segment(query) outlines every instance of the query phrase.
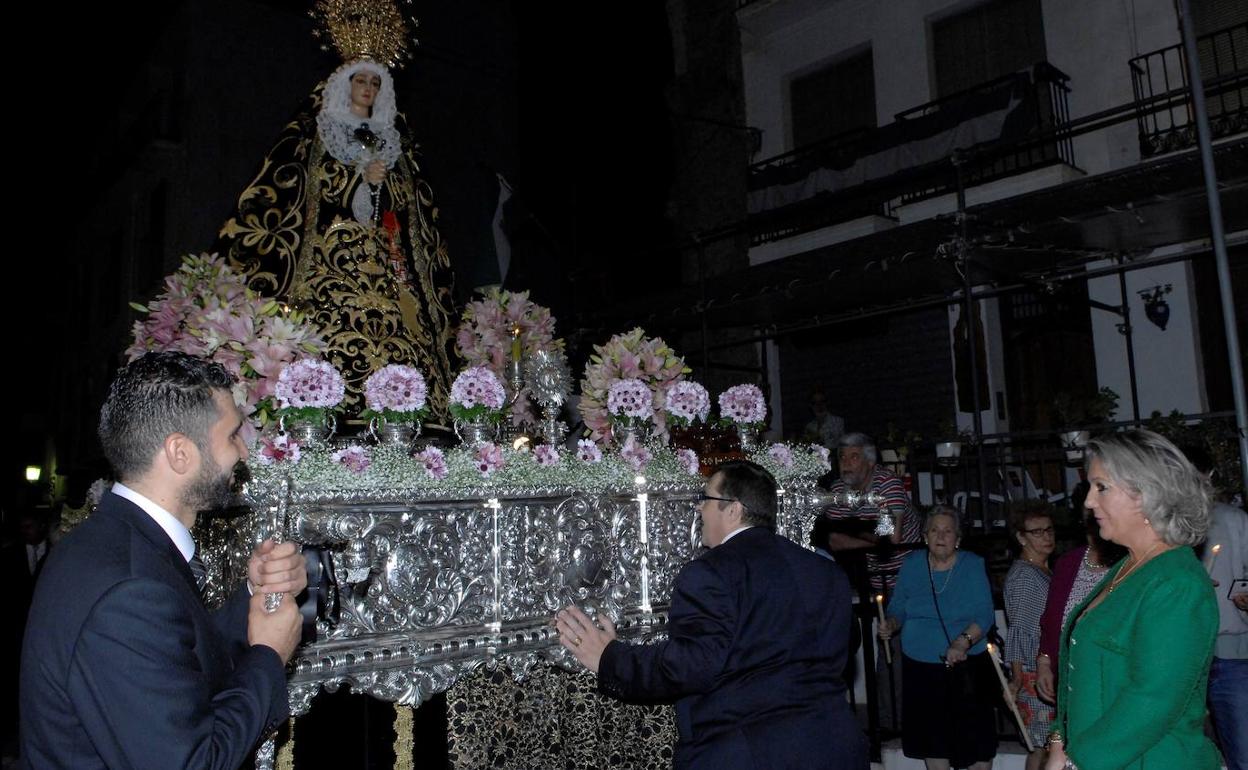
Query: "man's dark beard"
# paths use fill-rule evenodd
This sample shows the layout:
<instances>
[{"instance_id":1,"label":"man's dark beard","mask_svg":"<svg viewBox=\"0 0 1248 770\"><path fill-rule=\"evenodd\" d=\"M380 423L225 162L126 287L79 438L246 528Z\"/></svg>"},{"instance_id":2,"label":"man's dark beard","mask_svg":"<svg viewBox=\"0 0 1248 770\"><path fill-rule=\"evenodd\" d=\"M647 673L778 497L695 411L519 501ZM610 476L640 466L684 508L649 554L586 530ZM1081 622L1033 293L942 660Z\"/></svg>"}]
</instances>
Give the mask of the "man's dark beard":
<instances>
[{"instance_id":1,"label":"man's dark beard","mask_svg":"<svg viewBox=\"0 0 1248 770\"><path fill-rule=\"evenodd\" d=\"M197 512L215 510L225 508L233 504L235 497L233 486L234 470L224 471L207 452L201 452L204 462L198 475L182 492L182 501L186 506Z\"/></svg>"}]
</instances>

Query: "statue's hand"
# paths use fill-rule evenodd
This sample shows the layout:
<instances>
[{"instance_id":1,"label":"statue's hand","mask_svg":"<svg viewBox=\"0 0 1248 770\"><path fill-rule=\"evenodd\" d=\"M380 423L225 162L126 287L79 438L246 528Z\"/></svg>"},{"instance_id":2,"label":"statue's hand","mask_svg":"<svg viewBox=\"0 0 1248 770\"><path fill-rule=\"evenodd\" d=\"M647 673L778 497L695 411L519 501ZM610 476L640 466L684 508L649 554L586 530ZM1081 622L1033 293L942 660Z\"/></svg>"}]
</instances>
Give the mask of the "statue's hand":
<instances>
[{"instance_id":1,"label":"statue's hand","mask_svg":"<svg viewBox=\"0 0 1248 770\"><path fill-rule=\"evenodd\" d=\"M377 185L382 183L386 175L386 169L380 160L373 160L365 167L364 176L367 182L372 185Z\"/></svg>"}]
</instances>

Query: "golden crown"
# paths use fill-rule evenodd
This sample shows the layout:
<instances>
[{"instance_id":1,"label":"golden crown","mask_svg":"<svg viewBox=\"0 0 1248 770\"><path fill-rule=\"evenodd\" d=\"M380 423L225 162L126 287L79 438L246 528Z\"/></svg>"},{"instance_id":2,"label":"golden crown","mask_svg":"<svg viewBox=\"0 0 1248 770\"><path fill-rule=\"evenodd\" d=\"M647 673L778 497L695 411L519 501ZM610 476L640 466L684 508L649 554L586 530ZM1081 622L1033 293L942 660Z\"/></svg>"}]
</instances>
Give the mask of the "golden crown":
<instances>
[{"instance_id":1,"label":"golden crown","mask_svg":"<svg viewBox=\"0 0 1248 770\"><path fill-rule=\"evenodd\" d=\"M328 50L330 42L345 62L360 58L371 58L393 69L411 57L410 45L419 43L411 34L419 22L404 13L393 0L317 0L311 14L318 23L315 35L322 40L322 49Z\"/></svg>"}]
</instances>

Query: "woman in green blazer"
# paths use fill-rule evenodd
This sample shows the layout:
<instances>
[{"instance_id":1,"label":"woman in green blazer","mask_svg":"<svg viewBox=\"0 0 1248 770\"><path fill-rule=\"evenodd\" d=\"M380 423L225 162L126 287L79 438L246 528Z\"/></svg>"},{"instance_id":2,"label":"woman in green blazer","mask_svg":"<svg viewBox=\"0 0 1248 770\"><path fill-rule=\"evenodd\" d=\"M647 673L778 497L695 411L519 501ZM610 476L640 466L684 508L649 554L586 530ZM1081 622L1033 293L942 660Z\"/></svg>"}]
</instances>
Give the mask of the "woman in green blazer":
<instances>
[{"instance_id":1,"label":"woman in green blazer","mask_svg":"<svg viewBox=\"0 0 1248 770\"><path fill-rule=\"evenodd\" d=\"M1203 733L1206 685L1218 618L1212 583L1189 547L1203 540L1209 524L1209 484L1171 443L1155 433L1139 430L1100 437L1087 444L1088 477L1091 487L1085 506L1093 512L1103 537L1128 548L1130 555L1109 572L1092 594L1072 611L1062 636L1057 714L1050 737L1048 770L1213 769L1220 767L1217 751Z\"/></svg>"}]
</instances>

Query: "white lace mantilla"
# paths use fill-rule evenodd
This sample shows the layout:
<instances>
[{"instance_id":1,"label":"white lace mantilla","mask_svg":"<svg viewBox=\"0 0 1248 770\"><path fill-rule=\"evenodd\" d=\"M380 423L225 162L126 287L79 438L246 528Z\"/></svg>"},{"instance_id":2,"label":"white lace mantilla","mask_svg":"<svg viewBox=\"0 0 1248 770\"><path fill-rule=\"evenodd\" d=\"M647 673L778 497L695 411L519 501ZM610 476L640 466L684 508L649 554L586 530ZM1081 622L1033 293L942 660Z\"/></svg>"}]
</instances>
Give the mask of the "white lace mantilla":
<instances>
[{"instance_id":1,"label":"white lace mantilla","mask_svg":"<svg viewBox=\"0 0 1248 770\"><path fill-rule=\"evenodd\" d=\"M393 125L379 126L368 120L361 120L353 115L349 123L340 115L324 111L317 115L318 133L328 152L341 163L362 169L375 159L380 160L387 169L392 168L401 151L400 137ZM356 131L362 127L372 132L378 140L371 150L356 137Z\"/></svg>"}]
</instances>

